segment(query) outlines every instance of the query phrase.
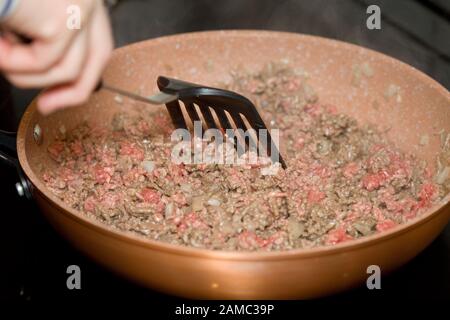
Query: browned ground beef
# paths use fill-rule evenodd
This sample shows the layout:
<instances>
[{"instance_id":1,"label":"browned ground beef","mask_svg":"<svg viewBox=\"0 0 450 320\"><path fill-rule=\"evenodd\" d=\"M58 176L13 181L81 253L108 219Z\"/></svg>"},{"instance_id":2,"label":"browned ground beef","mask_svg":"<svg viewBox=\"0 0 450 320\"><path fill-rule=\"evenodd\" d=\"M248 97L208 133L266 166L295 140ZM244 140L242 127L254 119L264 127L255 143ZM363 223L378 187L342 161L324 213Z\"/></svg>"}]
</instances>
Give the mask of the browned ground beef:
<instances>
[{"instance_id":1,"label":"browned ground beef","mask_svg":"<svg viewBox=\"0 0 450 320\"><path fill-rule=\"evenodd\" d=\"M173 144L169 138L169 118L165 112L150 120L144 112L139 117L119 113L107 129L83 124L71 132L62 134L48 149L50 156L59 163L57 171L44 170L43 175L48 187L67 204L91 217L120 230L132 231L149 238L175 244L220 250L283 250L334 244L386 230L417 216L443 195L443 187L434 183L430 171L425 164L399 151L387 142L375 128L358 124L356 120L337 112L333 106L320 103L302 75L282 64L271 64L257 74L233 74L233 80L228 87L247 96L256 102L268 126L281 129L280 141L285 142L283 155L288 165L287 170L279 170L278 175L263 175L258 166L202 165L177 165L172 163L170 155ZM161 135L150 134L149 125L160 129Z\"/></svg>"}]
</instances>

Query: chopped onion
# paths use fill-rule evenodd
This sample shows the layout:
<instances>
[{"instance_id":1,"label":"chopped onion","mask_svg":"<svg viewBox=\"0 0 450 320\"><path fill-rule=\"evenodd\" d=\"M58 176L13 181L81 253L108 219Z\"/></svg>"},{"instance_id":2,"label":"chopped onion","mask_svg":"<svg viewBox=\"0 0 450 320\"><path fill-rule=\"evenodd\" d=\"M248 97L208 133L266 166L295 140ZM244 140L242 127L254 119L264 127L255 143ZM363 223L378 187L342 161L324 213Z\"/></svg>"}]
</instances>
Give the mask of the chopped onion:
<instances>
[{"instance_id":1,"label":"chopped onion","mask_svg":"<svg viewBox=\"0 0 450 320\"><path fill-rule=\"evenodd\" d=\"M142 163L142 167L148 172L152 172L155 168L155 163L153 161L145 160Z\"/></svg>"},{"instance_id":2,"label":"chopped onion","mask_svg":"<svg viewBox=\"0 0 450 320\"><path fill-rule=\"evenodd\" d=\"M198 211L202 210L204 206L203 207L203 202L204 200L203 196L197 196L192 198L192 210L194 211Z\"/></svg>"},{"instance_id":3,"label":"chopped onion","mask_svg":"<svg viewBox=\"0 0 450 320\"><path fill-rule=\"evenodd\" d=\"M436 178L436 182L439 184L444 184L444 183L450 175L450 167L448 166L447 166L441 170L437 175Z\"/></svg>"},{"instance_id":4,"label":"chopped onion","mask_svg":"<svg viewBox=\"0 0 450 320\"><path fill-rule=\"evenodd\" d=\"M175 212L175 208L173 203L171 202L167 204L165 210L165 218L167 219L173 217Z\"/></svg>"},{"instance_id":5,"label":"chopped onion","mask_svg":"<svg viewBox=\"0 0 450 320\"><path fill-rule=\"evenodd\" d=\"M215 198L210 198L207 203L212 206L219 206L221 205L221 201L219 199Z\"/></svg>"},{"instance_id":6,"label":"chopped onion","mask_svg":"<svg viewBox=\"0 0 450 320\"><path fill-rule=\"evenodd\" d=\"M279 169L281 168L281 164L277 162L275 163L270 165L266 167L261 168L261 175L266 176L272 175L276 175L277 174Z\"/></svg>"},{"instance_id":7,"label":"chopped onion","mask_svg":"<svg viewBox=\"0 0 450 320\"><path fill-rule=\"evenodd\" d=\"M190 193L192 192L192 188L191 184L186 183L182 183L181 185L180 183L180 189L185 192Z\"/></svg>"}]
</instances>

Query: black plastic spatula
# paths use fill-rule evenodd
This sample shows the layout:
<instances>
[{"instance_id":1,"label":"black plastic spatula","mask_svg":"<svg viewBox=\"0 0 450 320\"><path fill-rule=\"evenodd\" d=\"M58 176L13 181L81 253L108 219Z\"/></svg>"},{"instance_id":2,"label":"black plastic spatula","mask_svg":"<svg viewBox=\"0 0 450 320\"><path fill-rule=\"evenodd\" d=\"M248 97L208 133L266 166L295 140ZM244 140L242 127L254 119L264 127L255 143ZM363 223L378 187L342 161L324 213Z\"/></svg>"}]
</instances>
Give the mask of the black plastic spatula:
<instances>
[{"instance_id":1,"label":"black plastic spatula","mask_svg":"<svg viewBox=\"0 0 450 320\"><path fill-rule=\"evenodd\" d=\"M102 83L99 85L98 89L102 88L136 100L152 104L165 104L175 128L181 128L188 129L189 123L194 123L194 121L201 121L203 126L207 129L222 129L225 133L227 129L232 129L237 134L241 133L240 141L245 141L246 145L252 144L260 154L266 154L271 157L273 163L279 162L283 168L287 167L265 124L254 105L250 100L243 96L234 92L226 90L204 86L166 77L160 76L157 81L158 87L162 91L152 96L145 97ZM242 136L242 132L246 131L253 128L255 134ZM262 132L266 141L260 141L262 138ZM240 142L236 141L235 146L238 147ZM260 150L261 146L264 146L265 150Z\"/></svg>"}]
</instances>

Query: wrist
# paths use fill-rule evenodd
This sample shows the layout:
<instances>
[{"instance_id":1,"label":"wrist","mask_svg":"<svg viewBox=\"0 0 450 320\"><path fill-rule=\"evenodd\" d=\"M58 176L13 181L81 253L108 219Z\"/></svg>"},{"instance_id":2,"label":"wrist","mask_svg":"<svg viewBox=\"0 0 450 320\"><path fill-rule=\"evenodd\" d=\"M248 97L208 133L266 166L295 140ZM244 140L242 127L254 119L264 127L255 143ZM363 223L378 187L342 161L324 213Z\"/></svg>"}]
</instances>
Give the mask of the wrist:
<instances>
[{"instance_id":1,"label":"wrist","mask_svg":"<svg viewBox=\"0 0 450 320\"><path fill-rule=\"evenodd\" d=\"M0 22L8 17L13 13L16 8L18 4L19 0L0 0Z\"/></svg>"}]
</instances>

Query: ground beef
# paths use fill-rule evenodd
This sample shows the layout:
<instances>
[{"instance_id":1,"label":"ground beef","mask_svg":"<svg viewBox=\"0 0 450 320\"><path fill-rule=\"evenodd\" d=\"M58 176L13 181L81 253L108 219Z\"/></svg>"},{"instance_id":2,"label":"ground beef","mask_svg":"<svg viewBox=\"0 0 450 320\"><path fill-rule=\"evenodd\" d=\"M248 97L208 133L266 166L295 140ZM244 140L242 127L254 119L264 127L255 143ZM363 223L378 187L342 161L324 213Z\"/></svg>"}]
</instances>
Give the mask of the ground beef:
<instances>
[{"instance_id":1,"label":"ground beef","mask_svg":"<svg viewBox=\"0 0 450 320\"><path fill-rule=\"evenodd\" d=\"M386 141L376 128L360 125L355 119L337 112L334 106L321 103L308 85L305 74L281 63L270 64L256 74L240 72L232 74L233 80L225 86L243 94L255 101L268 126L280 129L287 169L278 171L277 175L266 175L259 166L201 165L175 164L171 162L171 150L169 116L164 112L150 118L144 112L140 115L117 114L111 124L106 127L84 123L71 132L64 132L48 147L48 153L58 164L56 171L44 170L43 178L48 188L68 205L95 219L120 230L131 231L152 239L182 245L220 250L283 250L335 244L386 230L414 218L443 196L442 187L433 181L430 171L423 162L416 160L413 156L402 153ZM150 126L159 128L159 134L151 134Z\"/></svg>"}]
</instances>

